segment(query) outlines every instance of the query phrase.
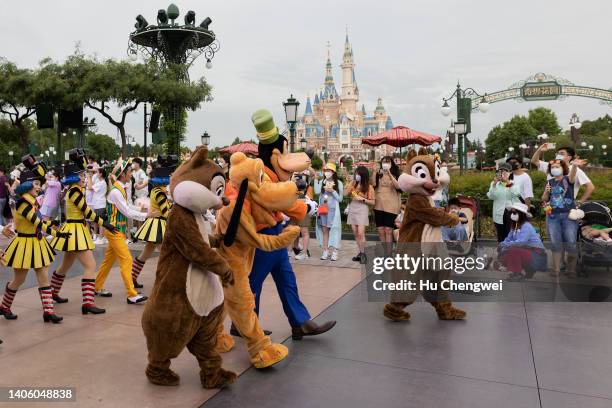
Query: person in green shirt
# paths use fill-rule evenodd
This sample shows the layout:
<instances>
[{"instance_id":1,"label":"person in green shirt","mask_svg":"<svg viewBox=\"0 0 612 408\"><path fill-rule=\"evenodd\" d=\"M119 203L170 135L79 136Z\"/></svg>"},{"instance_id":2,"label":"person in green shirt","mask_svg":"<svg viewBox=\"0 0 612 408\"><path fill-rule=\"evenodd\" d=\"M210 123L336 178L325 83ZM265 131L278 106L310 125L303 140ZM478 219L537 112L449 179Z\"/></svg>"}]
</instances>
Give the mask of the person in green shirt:
<instances>
[{"instance_id":1,"label":"person in green shirt","mask_svg":"<svg viewBox=\"0 0 612 408\"><path fill-rule=\"evenodd\" d=\"M491 183L486 196L493 201L493 221L496 228L498 242L504 241L509 231L508 225L504 221L504 213L506 208L520 202L520 190L518 185L514 184L509 179L512 169L509 164L504 163L499 166L495 177Z\"/></svg>"}]
</instances>

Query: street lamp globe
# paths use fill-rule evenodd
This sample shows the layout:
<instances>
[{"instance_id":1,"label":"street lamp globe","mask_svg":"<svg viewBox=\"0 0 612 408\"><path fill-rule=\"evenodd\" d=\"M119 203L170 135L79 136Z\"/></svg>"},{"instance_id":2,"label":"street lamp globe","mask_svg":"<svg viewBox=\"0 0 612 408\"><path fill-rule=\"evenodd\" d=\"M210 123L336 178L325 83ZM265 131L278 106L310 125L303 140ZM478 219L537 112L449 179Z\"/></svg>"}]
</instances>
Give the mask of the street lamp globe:
<instances>
[{"instance_id":1,"label":"street lamp globe","mask_svg":"<svg viewBox=\"0 0 612 408\"><path fill-rule=\"evenodd\" d=\"M210 59L207 59L207 61L205 65L205 66L207 69L211 69L213 66L213 65Z\"/></svg>"},{"instance_id":2,"label":"street lamp globe","mask_svg":"<svg viewBox=\"0 0 612 408\"><path fill-rule=\"evenodd\" d=\"M590 145L588 146L589 150L593 150L594 148L594 146L592 145Z\"/></svg>"},{"instance_id":3,"label":"street lamp globe","mask_svg":"<svg viewBox=\"0 0 612 408\"><path fill-rule=\"evenodd\" d=\"M441 108L441 112L443 116L447 116L451 113L451 109L446 100L444 100L444 102Z\"/></svg>"},{"instance_id":4,"label":"street lamp globe","mask_svg":"<svg viewBox=\"0 0 612 408\"><path fill-rule=\"evenodd\" d=\"M514 147L509 147L508 150L509 152L513 152L514 151Z\"/></svg>"},{"instance_id":5,"label":"street lamp globe","mask_svg":"<svg viewBox=\"0 0 612 408\"><path fill-rule=\"evenodd\" d=\"M478 106L480 112L485 113L489 110L490 106L490 105L487 101L485 96L483 96Z\"/></svg>"},{"instance_id":6,"label":"street lamp globe","mask_svg":"<svg viewBox=\"0 0 612 408\"><path fill-rule=\"evenodd\" d=\"M543 134L538 135L538 139L542 140L546 140L548 137L549 136L545 133L541 133Z\"/></svg>"},{"instance_id":7,"label":"street lamp globe","mask_svg":"<svg viewBox=\"0 0 612 408\"><path fill-rule=\"evenodd\" d=\"M210 136L206 131L202 134L201 139L201 141L203 146L208 146L210 142Z\"/></svg>"},{"instance_id":8,"label":"street lamp globe","mask_svg":"<svg viewBox=\"0 0 612 408\"><path fill-rule=\"evenodd\" d=\"M588 146L587 145L586 142L582 141L584 142L581 142L581 146L584 147Z\"/></svg>"},{"instance_id":9,"label":"street lamp globe","mask_svg":"<svg viewBox=\"0 0 612 408\"><path fill-rule=\"evenodd\" d=\"M603 150L606 150L607 149L607 145L603 145L601 146Z\"/></svg>"},{"instance_id":10,"label":"street lamp globe","mask_svg":"<svg viewBox=\"0 0 612 408\"><path fill-rule=\"evenodd\" d=\"M300 140L300 146L301 150L303 150L305 151L307 146L307 142L305 137L302 137Z\"/></svg>"},{"instance_id":11,"label":"street lamp globe","mask_svg":"<svg viewBox=\"0 0 612 408\"><path fill-rule=\"evenodd\" d=\"M282 103L285 109L286 118L286 122L291 125L297 123L297 110L300 103L294 98L291 93L290 99L289 97L286 102Z\"/></svg>"}]
</instances>

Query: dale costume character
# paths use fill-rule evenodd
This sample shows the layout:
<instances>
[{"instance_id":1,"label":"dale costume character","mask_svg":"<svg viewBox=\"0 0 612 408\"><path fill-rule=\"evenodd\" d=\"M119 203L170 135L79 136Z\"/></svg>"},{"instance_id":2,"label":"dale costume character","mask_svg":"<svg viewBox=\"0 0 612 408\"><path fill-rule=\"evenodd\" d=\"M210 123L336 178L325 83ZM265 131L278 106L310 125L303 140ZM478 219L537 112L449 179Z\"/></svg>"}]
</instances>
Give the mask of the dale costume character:
<instances>
[{"instance_id":1,"label":"dale costume character","mask_svg":"<svg viewBox=\"0 0 612 408\"><path fill-rule=\"evenodd\" d=\"M222 209L218 215L216 227L218 235L228 237L227 230L232 223L239 223L232 246L224 242L220 244L219 252L228 263L234 275L235 284L224 288L225 308L239 334L246 339L251 362L255 368L265 368L277 363L288 355L288 349L284 345L273 343L261 328L255 309L255 299L249 283L249 274L252 268L256 249L264 251L273 251L285 248L299 235L300 227L291 225L277 235L271 235L258 233L252 211L254 205L271 210L282 210L293 206L297 193L297 185L293 182L283 182L275 183L265 182L264 166L262 160L248 158L242 153L234 153L230 160L229 180L232 187L226 195L230 200L230 205ZM234 345L233 337L222 332L221 327L219 331L218 343L223 351L229 351Z\"/></svg>"},{"instance_id":2,"label":"dale costume character","mask_svg":"<svg viewBox=\"0 0 612 408\"><path fill-rule=\"evenodd\" d=\"M19 287L23 284L29 269L34 269L36 274L39 286L39 293L42 305L44 322L60 323L64 318L55 314L52 296L52 289L49 283L47 274L48 266L54 261L55 253L43 234L45 232L55 237L70 239L70 232L58 232L49 221L43 221L38 206L37 197L41 189L41 182L45 179L46 169L44 163L37 163L33 155L28 155L23 158L23 164L28 168L20 173L20 185L16 187L16 193L19 197L15 207L14 222L17 235L13 238L4 252L2 260L5 266L13 268L14 274L13 279L7 284L0 308L0 314L9 320L17 319L17 315L11 312L11 307Z\"/></svg>"},{"instance_id":3,"label":"dale costume character","mask_svg":"<svg viewBox=\"0 0 612 408\"><path fill-rule=\"evenodd\" d=\"M150 201L148 218L138 230L134 236L135 240L141 240L146 242L145 246L140 254L133 260L132 271L132 277L135 289L144 287L136 281L146 262L150 257L157 246L162 243L165 233L168 215L171 208L171 204L168 199L166 186L170 183L170 177L172 173L176 168L178 164L178 156L172 155L159 155L154 169L148 182L150 190Z\"/></svg>"},{"instance_id":4,"label":"dale costume character","mask_svg":"<svg viewBox=\"0 0 612 408\"><path fill-rule=\"evenodd\" d=\"M230 202L223 196L225 189L225 178L220 169L212 160L207 159L208 153L206 147L199 147L190 158L176 169L170 183L170 191L175 203L169 215L165 237L163 241L157 268L155 283L142 317L142 325L148 347L148 365L145 373L151 383L159 385L178 385L180 380L178 375L170 369L171 359L176 358L185 347L196 357L200 367L200 378L203 388L219 388L235 382L236 374L221 368L222 360L216 348L217 330L223 319L223 285L233 284L233 274L226 261L210 246L203 215L209 208L218 209ZM235 227L229 227L226 238L230 241L235 233Z\"/></svg>"},{"instance_id":5,"label":"dale costume character","mask_svg":"<svg viewBox=\"0 0 612 408\"><path fill-rule=\"evenodd\" d=\"M432 197L436 190L443 188L450 183L449 173L440 171L440 161L438 155L429 155L426 149L421 148L418 153L414 150L410 150L407 157L407 164L398 180L401 190L410 194L406 201L402 224L399 231L398 250L415 251L414 244L409 243L420 243L420 249L411 255L419 256L429 248L436 249L436 244L442 242L441 226L456 226L460 221L456 214L447 213L444 209L435 207ZM426 291L422 293L424 299L432 304L441 320L459 320L465 317L465 312L453 307L447 291L439 290L437 291ZM419 293L415 290L401 296L401 301L393 301L385 305L383 313L385 317L394 321L406 321L410 319L410 314L404 308L415 301ZM451 271L426 271L420 270L411 278L418 280L425 276L429 279L433 278L437 280L448 279ZM402 243L408 244L402 248Z\"/></svg>"},{"instance_id":6,"label":"dale costume character","mask_svg":"<svg viewBox=\"0 0 612 408\"><path fill-rule=\"evenodd\" d=\"M257 249L253 263L253 268L249 276L251 288L255 296L255 310L258 314L260 297L265 279L271 272L285 313L292 328L292 338L298 340L305 336L317 335L328 331L335 325L336 321L329 321L320 326L312 320L308 311L299 297L295 274L290 263L287 248L283 248L270 252ZM286 138L280 134L273 120L272 114L266 109L261 109L252 114L252 121L255 127L259 141L258 148L258 154L264 165L264 171L267 183L276 183L288 181L293 173L306 170L310 165L310 158L304 153L289 153ZM278 236L284 228L283 222L284 214L295 221L301 221L308 212L311 216L316 212L317 204L311 200L297 200L297 194L293 205L281 212L261 207L254 203L253 212L257 225L258 233L267 235Z\"/></svg>"},{"instance_id":7,"label":"dale costume character","mask_svg":"<svg viewBox=\"0 0 612 408\"><path fill-rule=\"evenodd\" d=\"M107 211L109 224L114 227L115 231L105 230L104 234L108 241L104 258L96 276L95 289L98 295L105 297L113 296L110 292L103 287L115 260L119 260L120 273L126 289L128 304L140 304L146 301L147 297L137 292L134 286L131 274L132 266L132 258L126 239L128 219L144 221L146 217L146 213L141 212L131 207L128 203L128 196L126 192L126 186L131 178L131 160L120 160L116 165L110 177L113 182L107 196Z\"/></svg>"},{"instance_id":8,"label":"dale costume character","mask_svg":"<svg viewBox=\"0 0 612 408\"><path fill-rule=\"evenodd\" d=\"M87 205L84 192L85 170L87 165L85 153L82 149L74 149L68 152L71 163L64 166L62 184L69 187L65 195L66 207L66 222L59 231L70 233L70 238L54 237L50 244L55 251L64 251L64 256L61 264L57 270L52 273L51 283L53 294L53 300L58 303L65 303L69 300L59 296L66 274L76 259L80 262L84 270L81 281L82 297L82 304L81 308L82 314L103 314L106 310L95 306L95 282L96 262L93 254L94 244L86 220L90 221L111 231L116 229L100 217Z\"/></svg>"}]
</instances>

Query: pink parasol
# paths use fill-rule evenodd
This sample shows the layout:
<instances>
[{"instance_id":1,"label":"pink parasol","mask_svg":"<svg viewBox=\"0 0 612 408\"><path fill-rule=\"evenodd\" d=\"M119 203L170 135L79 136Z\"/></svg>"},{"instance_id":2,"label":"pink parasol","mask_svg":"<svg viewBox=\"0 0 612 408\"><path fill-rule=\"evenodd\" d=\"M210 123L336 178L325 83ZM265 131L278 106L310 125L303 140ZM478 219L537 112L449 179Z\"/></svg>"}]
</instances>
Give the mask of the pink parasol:
<instances>
[{"instance_id":1,"label":"pink parasol","mask_svg":"<svg viewBox=\"0 0 612 408\"><path fill-rule=\"evenodd\" d=\"M368 168L375 168L377 164L378 163L372 162L365 162L361 161L353 164L353 168L355 168L361 166Z\"/></svg>"},{"instance_id":2,"label":"pink parasol","mask_svg":"<svg viewBox=\"0 0 612 408\"><path fill-rule=\"evenodd\" d=\"M428 146L437 142L441 142L442 138L441 137L414 130L403 126L398 126L386 131L382 132L372 136L368 137L362 139L362 144L377 146L384 144L400 148L411 144L418 144L422 146Z\"/></svg>"},{"instance_id":3,"label":"pink parasol","mask_svg":"<svg viewBox=\"0 0 612 408\"><path fill-rule=\"evenodd\" d=\"M220 149L220 152L232 154L237 152L241 152L247 155L258 156L258 145L250 141L243 142Z\"/></svg>"}]
</instances>

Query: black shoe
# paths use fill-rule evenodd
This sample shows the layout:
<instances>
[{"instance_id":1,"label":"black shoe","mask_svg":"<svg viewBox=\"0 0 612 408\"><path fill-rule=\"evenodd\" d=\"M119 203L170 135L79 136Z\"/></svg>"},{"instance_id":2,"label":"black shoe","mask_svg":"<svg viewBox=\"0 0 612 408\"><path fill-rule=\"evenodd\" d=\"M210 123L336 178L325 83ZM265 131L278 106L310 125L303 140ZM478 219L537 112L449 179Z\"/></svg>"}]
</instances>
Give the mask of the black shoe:
<instances>
[{"instance_id":1,"label":"black shoe","mask_svg":"<svg viewBox=\"0 0 612 408\"><path fill-rule=\"evenodd\" d=\"M133 301L128 298L127 301L128 304L138 304L144 302L148 299L148 297L143 295L137 295L140 297L134 301Z\"/></svg>"},{"instance_id":2,"label":"black shoe","mask_svg":"<svg viewBox=\"0 0 612 408\"><path fill-rule=\"evenodd\" d=\"M243 337L241 335L233 323L232 324L230 330L230 334L233 336L239 337ZM272 333L271 331L267 330L263 330L264 334L267 336L271 335Z\"/></svg>"},{"instance_id":3,"label":"black shoe","mask_svg":"<svg viewBox=\"0 0 612 408\"><path fill-rule=\"evenodd\" d=\"M68 301L68 299L67 298L63 298L58 295L54 294L53 296L52 294L52 299L57 303L67 303Z\"/></svg>"},{"instance_id":4,"label":"black shoe","mask_svg":"<svg viewBox=\"0 0 612 408\"><path fill-rule=\"evenodd\" d=\"M133 284L134 288L139 289L143 288L143 285L137 282L137 280L133 280Z\"/></svg>"},{"instance_id":5,"label":"black shoe","mask_svg":"<svg viewBox=\"0 0 612 408\"><path fill-rule=\"evenodd\" d=\"M329 321L320 326L316 322L309 320L303 324L299 327L292 327L292 339L297 340L301 340L305 336L312 336L322 334L328 331L334 327L337 321Z\"/></svg>"},{"instance_id":6,"label":"black shoe","mask_svg":"<svg viewBox=\"0 0 612 408\"><path fill-rule=\"evenodd\" d=\"M10 320L14 320L18 318L18 315L11 313L13 312L9 309L1 309L0 307L0 315L4 316L5 319Z\"/></svg>"},{"instance_id":7,"label":"black shoe","mask_svg":"<svg viewBox=\"0 0 612 408\"><path fill-rule=\"evenodd\" d=\"M351 261L359 262L361 261L361 257L362 253L361 252L359 253L351 259L353 260Z\"/></svg>"},{"instance_id":8,"label":"black shoe","mask_svg":"<svg viewBox=\"0 0 612 408\"><path fill-rule=\"evenodd\" d=\"M298 255L301 251L299 248L295 248L295 246L293 249L294 255Z\"/></svg>"},{"instance_id":9,"label":"black shoe","mask_svg":"<svg viewBox=\"0 0 612 408\"><path fill-rule=\"evenodd\" d=\"M365 253L361 253L360 255L360 259L359 260L360 264L366 264L367 258Z\"/></svg>"},{"instance_id":10,"label":"black shoe","mask_svg":"<svg viewBox=\"0 0 612 408\"><path fill-rule=\"evenodd\" d=\"M105 313L105 309L99 308L95 306L82 306L82 313L83 315L87 315L88 313L95 314L103 314Z\"/></svg>"},{"instance_id":11,"label":"black shoe","mask_svg":"<svg viewBox=\"0 0 612 408\"><path fill-rule=\"evenodd\" d=\"M43 318L44 322L51 322L55 324L56 324L60 323L63 319L64 318L55 314L43 314Z\"/></svg>"}]
</instances>

